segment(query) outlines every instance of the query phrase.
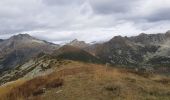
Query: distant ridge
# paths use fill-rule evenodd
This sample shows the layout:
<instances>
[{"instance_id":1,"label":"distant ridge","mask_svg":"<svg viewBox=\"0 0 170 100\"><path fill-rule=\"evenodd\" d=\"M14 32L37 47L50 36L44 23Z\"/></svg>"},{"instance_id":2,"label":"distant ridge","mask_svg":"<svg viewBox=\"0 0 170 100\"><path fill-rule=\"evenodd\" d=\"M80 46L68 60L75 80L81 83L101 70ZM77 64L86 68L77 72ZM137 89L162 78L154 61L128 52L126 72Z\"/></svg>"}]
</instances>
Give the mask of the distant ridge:
<instances>
[{"instance_id":1,"label":"distant ridge","mask_svg":"<svg viewBox=\"0 0 170 100\"><path fill-rule=\"evenodd\" d=\"M80 48L84 48L89 46L90 44L83 42L85 41L80 41L77 39L75 39L69 43L65 44L68 45Z\"/></svg>"},{"instance_id":2,"label":"distant ridge","mask_svg":"<svg viewBox=\"0 0 170 100\"><path fill-rule=\"evenodd\" d=\"M84 42L85 41L80 41L76 39L65 45L61 47L59 46L61 45L54 44L43 40L37 39L33 37L28 34L21 34L15 35L9 38L10 39L0 40L0 69L2 70L12 68L24 63L26 61L27 61L33 57L36 57L39 53L43 52L48 54L52 53L58 57L66 59L76 60L97 62L102 62L109 63L115 65L122 65L134 67L139 67L148 66L152 67L157 66L170 66L170 60L169 62L170 54L170 31L167 31L167 32L163 34L157 33L159 34L148 34L142 33L137 36L128 37L116 36L106 42L89 44ZM160 62L155 63L155 61L159 61Z\"/></svg>"},{"instance_id":3,"label":"distant ridge","mask_svg":"<svg viewBox=\"0 0 170 100\"><path fill-rule=\"evenodd\" d=\"M116 36L107 42L99 44L94 44L84 49L87 51L91 53L102 60L111 64L115 64L129 66L141 66L139 67L148 66L152 67L157 66L170 66L170 59L169 61L170 53L170 31L165 32L167 33L149 34L142 33L137 36L128 37ZM155 59L159 59L157 63L153 63L157 60Z\"/></svg>"},{"instance_id":4,"label":"distant ridge","mask_svg":"<svg viewBox=\"0 0 170 100\"><path fill-rule=\"evenodd\" d=\"M0 67L1 71L12 68L16 67L16 66L21 64L35 56L41 52L50 53L51 53L58 48L59 48L59 45L56 45L52 43L46 42L47 41L37 39L33 37L28 34L18 34L13 36L8 39L6 39L0 42Z\"/></svg>"},{"instance_id":5,"label":"distant ridge","mask_svg":"<svg viewBox=\"0 0 170 100\"><path fill-rule=\"evenodd\" d=\"M102 63L102 61L94 56L83 50L79 48L67 45L64 46L55 51L52 55L57 57L58 58L66 59L70 60L74 60L86 62L101 63Z\"/></svg>"}]
</instances>

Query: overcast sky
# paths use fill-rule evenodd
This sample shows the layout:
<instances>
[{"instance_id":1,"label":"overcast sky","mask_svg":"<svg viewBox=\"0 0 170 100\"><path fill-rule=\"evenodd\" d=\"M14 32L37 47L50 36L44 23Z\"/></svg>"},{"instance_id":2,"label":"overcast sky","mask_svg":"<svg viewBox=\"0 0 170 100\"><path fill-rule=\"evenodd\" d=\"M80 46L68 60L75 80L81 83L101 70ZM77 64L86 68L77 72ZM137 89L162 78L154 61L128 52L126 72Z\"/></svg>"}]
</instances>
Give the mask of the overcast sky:
<instances>
[{"instance_id":1,"label":"overcast sky","mask_svg":"<svg viewBox=\"0 0 170 100\"><path fill-rule=\"evenodd\" d=\"M170 29L170 0L0 0L0 38L7 38L12 35L20 33L27 33L32 35L38 38L57 43L68 41L72 40L76 38L80 40L84 40L88 42L93 41L101 41L109 39L116 35L129 36L136 35L142 33L142 32L149 33L165 32Z\"/></svg>"}]
</instances>

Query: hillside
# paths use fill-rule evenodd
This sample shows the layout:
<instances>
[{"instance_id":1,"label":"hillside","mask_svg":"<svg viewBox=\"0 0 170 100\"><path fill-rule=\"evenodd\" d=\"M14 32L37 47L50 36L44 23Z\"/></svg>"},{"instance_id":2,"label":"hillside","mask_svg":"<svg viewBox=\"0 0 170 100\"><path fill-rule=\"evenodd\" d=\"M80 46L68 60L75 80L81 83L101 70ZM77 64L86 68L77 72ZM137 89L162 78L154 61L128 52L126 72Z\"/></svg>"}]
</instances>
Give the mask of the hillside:
<instances>
[{"instance_id":1,"label":"hillside","mask_svg":"<svg viewBox=\"0 0 170 100\"><path fill-rule=\"evenodd\" d=\"M0 43L0 71L7 70L16 67L18 65L20 65L31 59L31 58L36 56L40 53L43 52L47 53L51 53L58 48L59 48L59 45L57 45L41 40L35 38L30 36L31 35L25 34L21 34L13 36L8 39L4 40L1 42Z\"/></svg>"},{"instance_id":2,"label":"hillside","mask_svg":"<svg viewBox=\"0 0 170 100\"><path fill-rule=\"evenodd\" d=\"M102 63L102 61L98 58L83 50L79 48L67 45L66 45L62 47L55 51L54 51L52 55L56 57L57 58L65 59L72 60L80 61L85 62L100 63Z\"/></svg>"},{"instance_id":3,"label":"hillside","mask_svg":"<svg viewBox=\"0 0 170 100\"><path fill-rule=\"evenodd\" d=\"M26 77L6 84L0 87L0 100L23 100L27 99L32 100L153 100L151 99L158 100L170 100L170 78L163 76L141 72L136 72L131 70L109 67L102 65L88 63L84 63L72 61L68 63L63 64L57 68L51 73L44 76L40 76L29 80ZM53 67L58 67L54 65Z\"/></svg>"},{"instance_id":4,"label":"hillside","mask_svg":"<svg viewBox=\"0 0 170 100\"><path fill-rule=\"evenodd\" d=\"M145 34L143 33L137 36L128 37L116 36L114 37L110 40L104 43L99 44L95 44L90 46L84 49L87 51L106 62L115 65L120 65L136 67L156 67L165 67L170 66L170 60L169 62L170 52L170 44L169 46L170 40L170 33L169 31L165 33L155 34ZM156 63L155 62L155 61L160 61Z\"/></svg>"},{"instance_id":5,"label":"hillside","mask_svg":"<svg viewBox=\"0 0 170 100\"><path fill-rule=\"evenodd\" d=\"M68 61L67 63L66 60L70 60L79 61L85 63L95 63L102 64L103 62L99 59L95 57L87 52L81 49L74 47L66 45L56 50L51 54L40 53L39 55L33 58L21 65L17 66L14 68L10 70L6 71L0 75L0 84L6 84L4 83L19 79L20 78L26 77L29 78L38 77L36 76L47 74L52 72L53 70L54 69L59 67L63 65L62 64L66 64L70 62ZM63 62L64 60L64 63Z\"/></svg>"}]
</instances>

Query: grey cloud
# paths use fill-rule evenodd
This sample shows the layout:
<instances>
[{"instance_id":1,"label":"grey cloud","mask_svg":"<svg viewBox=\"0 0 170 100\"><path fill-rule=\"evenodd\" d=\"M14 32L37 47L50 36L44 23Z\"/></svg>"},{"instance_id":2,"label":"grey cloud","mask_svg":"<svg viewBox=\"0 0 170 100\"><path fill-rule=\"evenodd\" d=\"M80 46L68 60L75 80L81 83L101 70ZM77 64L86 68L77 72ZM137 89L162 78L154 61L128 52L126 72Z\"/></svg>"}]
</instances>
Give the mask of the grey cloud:
<instances>
[{"instance_id":1,"label":"grey cloud","mask_svg":"<svg viewBox=\"0 0 170 100\"><path fill-rule=\"evenodd\" d=\"M6 37L15 33L30 32L30 34L39 38L44 39L50 41L64 41L73 39L78 38L89 41L97 39L102 39L110 37L115 34L115 32L121 35L128 33L135 33L143 31L147 31L151 29L153 30L159 27L166 27L164 29L170 30L167 27L170 25L164 23L169 23L170 19L170 12L167 4L164 8L154 8L148 13L149 8L142 7L144 6L148 0L14 0L16 1L10 0L2 0L0 3L0 37ZM147 12L148 14L144 14L140 12L140 9L136 11L136 8L143 8L144 13ZM36 33L31 33L34 31L44 31L36 35ZM152 2L149 6L155 5ZM67 35L65 32L71 33ZM9 35L3 35L7 33ZM142 3L138 1L143 1ZM45 32L44 30L49 30ZM112 30L108 31L105 30ZM150 0L153 1L155 0ZM157 0L160 1L162 0Z\"/></svg>"},{"instance_id":2,"label":"grey cloud","mask_svg":"<svg viewBox=\"0 0 170 100\"><path fill-rule=\"evenodd\" d=\"M147 20L152 22L161 21L170 20L170 7L168 8L166 8L158 10L152 14L146 17Z\"/></svg>"},{"instance_id":3,"label":"grey cloud","mask_svg":"<svg viewBox=\"0 0 170 100\"><path fill-rule=\"evenodd\" d=\"M75 11L70 11L70 8L66 6L67 7L62 8L62 7L55 8L51 8L51 6L44 5L42 1L41 3L41 0L37 0L37 2L33 1L35 0L30 0L24 3L22 0L16 0L15 4L12 5L12 2L9 0L5 0L7 1L2 1L0 4L1 8L0 6L0 33L3 34L19 33L25 31L31 31L45 29L51 29L64 30L68 29L72 22L72 20L75 14L71 12ZM62 0L58 0L58 2L60 1L64 1ZM69 15L73 15L71 16L69 18Z\"/></svg>"},{"instance_id":4,"label":"grey cloud","mask_svg":"<svg viewBox=\"0 0 170 100\"><path fill-rule=\"evenodd\" d=\"M43 25L41 24L36 20L37 12L40 9L35 7L36 6L38 6L37 2L33 2L32 0L28 1L15 0L17 1L15 2L14 2L10 0L5 0L0 2L0 33L3 34L8 34L20 32L34 30L34 29L43 27Z\"/></svg>"},{"instance_id":5,"label":"grey cloud","mask_svg":"<svg viewBox=\"0 0 170 100\"><path fill-rule=\"evenodd\" d=\"M130 11L133 6L133 3L136 1L134 0L90 0L90 3L94 11L95 12L101 14L109 14L120 13L124 13Z\"/></svg>"},{"instance_id":6,"label":"grey cloud","mask_svg":"<svg viewBox=\"0 0 170 100\"><path fill-rule=\"evenodd\" d=\"M139 9L140 8L145 10L146 13L148 9L149 10L151 9L147 8L149 9L143 7L144 4L147 0L143 2L140 2L143 0L89 0L89 2L95 14L110 15L114 16L112 17L118 20L117 21L125 20L135 22L141 22L147 20L145 21L154 22L161 21L170 20L170 5L161 8L157 8L148 14L147 15L143 14L145 15L139 14L141 13ZM152 7L152 5L149 6ZM135 16L138 15L140 16ZM157 0L159 1L161 0ZM156 5L156 2L155 3ZM154 6L154 3L153 4Z\"/></svg>"},{"instance_id":7,"label":"grey cloud","mask_svg":"<svg viewBox=\"0 0 170 100\"><path fill-rule=\"evenodd\" d=\"M86 0L43 0L44 3L48 5L54 5L55 6L56 5L61 6L66 5L77 4L81 4Z\"/></svg>"},{"instance_id":8,"label":"grey cloud","mask_svg":"<svg viewBox=\"0 0 170 100\"><path fill-rule=\"evenodd\" d=\"M0 25L0 30L1 34L6 34L17 33L26 31L30 31L43 28L47 27L42 24L40 24L35 21L28 18L27 21L21 21L22 19L13 19L0 20L0 23L3 23L1 24ZM25 20L27 19L23 19L24 20Z\"/></svg>"}]
</instances>

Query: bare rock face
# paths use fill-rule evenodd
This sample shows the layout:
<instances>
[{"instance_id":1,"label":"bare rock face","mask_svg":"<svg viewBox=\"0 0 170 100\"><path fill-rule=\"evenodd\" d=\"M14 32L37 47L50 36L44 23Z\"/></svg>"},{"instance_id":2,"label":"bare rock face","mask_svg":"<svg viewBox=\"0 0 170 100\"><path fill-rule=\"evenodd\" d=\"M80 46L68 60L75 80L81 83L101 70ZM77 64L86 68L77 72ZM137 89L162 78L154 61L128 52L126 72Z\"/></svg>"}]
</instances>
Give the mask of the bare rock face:
<instances>
[{"instance_id":1,"label":"bare rock face","mask_svg":"<svg viewBox=\"0 0 170 100\"><path fill-rule=\"evenodd\" d=\"M165 34L149 34L141 33L139 36L133 37L128 38L132 41L146 45L150 44L155 45L159 45L159 44L164 42L165 40L166 42L166 38L167 38Z\"/></svg>"},{"instance_id":2,"label":"bare rock face","mask_svg":"<svg viewBox=\"0 0 170 100\"><path fill-rule=\"evenodd\" d=\"M0 71L1 71L13 68L17 65L24 63L26 61L27 61L33 57L34 57L41 52L50 53L59 48L59 45L57 45L41 40L35 38L30 36L31 35L25 34L20 34L18 35L12 36L11 38L4 40L1 42L0 43Z\"/></svg>"},{"instance_id":3,"label":"bare rock face","mask_svg":"<svg viewBox=\"0 0 170 100\"><path fill-rule=\"evenodd\" d=\"M170 30L166 32L165 36L168 38L170 38Z\"/></svg>"},{"instance_id":4,"label":"bare rock face","mask_svg":"<svg viewBox=\"0 0 170 100\"><path fill-rule=\"evenodd\" d=\"M145 65L154 66L162 66L160 65L170 66L170 59L169 61L170 55L170 31L169 31L165 33L153 34L147 34L143 33L137 36L130 37L126 37L116 36L109 41L101 44L95 44L89 47L85 48L86 51L93 53L93 54L106 62L113 64L116 64L130 66L147 66Z\"/></svg>"},{"instance_id":5,"label":"bare rock face","mask_svg":"<svg viewBox=\"0 0 170 100\"><path fill-rule=\"evenodd\" d=\"M84 48L90 45L84 42L85 41L80 41L76 39L67 44L68 45L69 45L80 48Z\"/></svg>"}]
</instances>

